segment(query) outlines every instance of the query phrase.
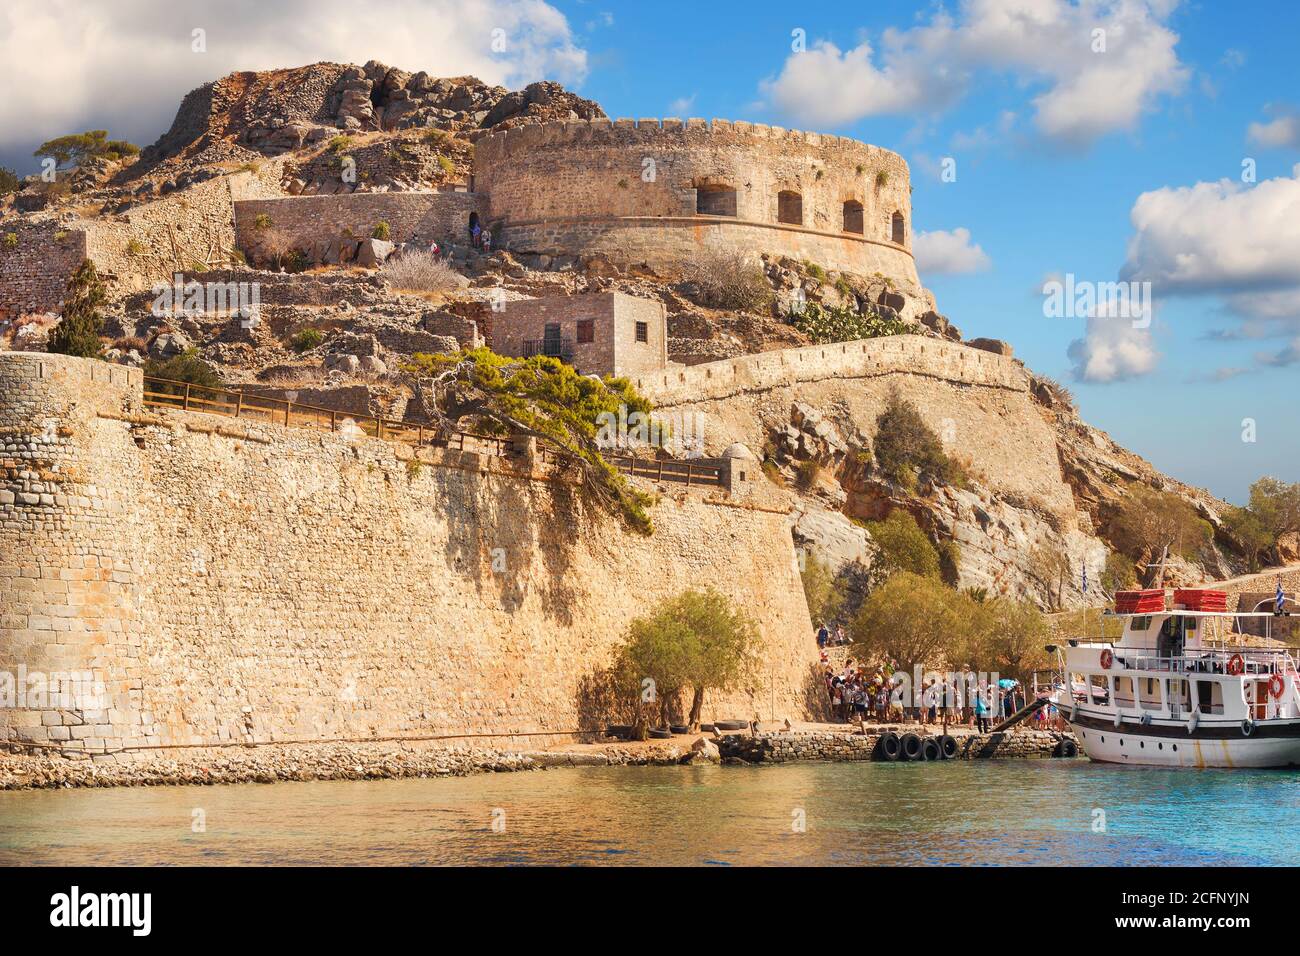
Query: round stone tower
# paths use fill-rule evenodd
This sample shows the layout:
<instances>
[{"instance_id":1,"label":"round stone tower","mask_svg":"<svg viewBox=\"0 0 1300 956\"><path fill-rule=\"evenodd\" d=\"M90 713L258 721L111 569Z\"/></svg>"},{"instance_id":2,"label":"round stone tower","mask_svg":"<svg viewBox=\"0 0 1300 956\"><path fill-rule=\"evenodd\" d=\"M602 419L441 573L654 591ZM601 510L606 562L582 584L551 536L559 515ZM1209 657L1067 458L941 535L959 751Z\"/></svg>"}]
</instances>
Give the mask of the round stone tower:
<instances>
[{"instance_id":1,"label":"round stone tower","mask_svg":"<svg viewBox=\"0 0 1300 956\"><path fill-rule=\"evenodd\" d=\"M140 641L133 631L135 581L128 514L130 471L112 449L121 442L104 441L103 415L120 419L138 410L142 395L141 371L103 362L42 353L0 352L0 738L93 753L110 752L126 740L145 736L137 703L141 688L131 681Z\"/></svg>"},{"instance_id":2,"label":"round stone tower","mask_svg":"<svg viewBox=\"0 0 1300 956\"><path fill-rule=\"evenodd\" d=\"M889 276L901 288L920 288L912 255L909 170L897 153L845 138L744 122L665 119L606 119L533 125L483 136L475 146L475 189L488 197L489 217L505 246L520 254L604 256L613 261L673 269L707 246L787 256L834 270Z\"/></svg>"}]
</instances>

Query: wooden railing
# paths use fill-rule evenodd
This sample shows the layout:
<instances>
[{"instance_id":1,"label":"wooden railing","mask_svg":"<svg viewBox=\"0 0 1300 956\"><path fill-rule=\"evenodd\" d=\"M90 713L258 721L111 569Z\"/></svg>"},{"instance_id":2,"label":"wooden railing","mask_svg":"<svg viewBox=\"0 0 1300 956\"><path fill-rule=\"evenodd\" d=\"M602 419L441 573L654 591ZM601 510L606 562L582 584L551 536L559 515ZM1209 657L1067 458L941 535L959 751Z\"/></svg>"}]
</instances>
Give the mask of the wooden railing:
<instances>
[{"instance_id":1,"label":"wooden railing","mask_svg":"<svg viewBox=\"0 0 1300 956\"><path fill-rule=\"evenodd\" d=\"M658 481L672 481L683 482L687 485L703 485L726 486L722 465L705 460L679 460L640 459L630 456L611 456L607 460L626 474L644 477Z\"/></svg>"},{"instance_id":2,"label":"wooden railing","mask_svg":"<svg viewBox=\"0 0 1300 956\"><path fill-rule=\"evenodd\" d=\"M144 402L147 407L206 413L324 431L362 433L371 437L420 446L431 445L501 457L512 456L512 440L507 437L458 432L443 440L437 431L418 423L341 411L289 400L250 395L241 391L144 376ZM706 460L672 460L640 459L633 456L606 456L609 462L626 474L661 481L683 482L688 486L726 486L722 465ZM559 465L566 463L566 456L543 448L539 454L548 463Z\"/></svg>"}]
</instances>

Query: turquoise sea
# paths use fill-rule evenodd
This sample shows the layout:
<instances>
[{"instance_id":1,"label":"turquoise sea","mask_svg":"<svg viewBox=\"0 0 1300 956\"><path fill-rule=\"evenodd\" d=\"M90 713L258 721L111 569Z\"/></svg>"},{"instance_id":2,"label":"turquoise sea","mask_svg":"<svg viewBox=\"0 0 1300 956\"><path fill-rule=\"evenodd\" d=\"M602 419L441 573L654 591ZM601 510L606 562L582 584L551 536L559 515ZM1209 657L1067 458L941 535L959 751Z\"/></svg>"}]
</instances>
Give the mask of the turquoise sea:
<instances>
[{"instance_id":1,"label":"turquoise sea","mask_svg":"<svg viewBox=\"0 0 1300 956\"><path fill-rule=\"evenodd\" d=\"M1300 863L1300 844L1286 836L1300 823L1300 775L1291 771L1176 771L1045 760L992 762L798 764L750 767L626 767L487 774L465 778L43 791L0 793L0 865L147 865L306 864L471 865L1091 865L1272 865Z\"/></svg>"}]
</instances>

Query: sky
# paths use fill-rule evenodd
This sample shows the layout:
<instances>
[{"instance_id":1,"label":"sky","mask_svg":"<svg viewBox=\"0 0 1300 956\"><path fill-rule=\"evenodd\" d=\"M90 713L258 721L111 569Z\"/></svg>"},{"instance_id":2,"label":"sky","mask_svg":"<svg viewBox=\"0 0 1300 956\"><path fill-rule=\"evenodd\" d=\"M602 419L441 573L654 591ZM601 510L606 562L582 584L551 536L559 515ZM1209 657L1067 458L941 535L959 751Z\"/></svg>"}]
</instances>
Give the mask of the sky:
<instances>
[{"instance_id":1,"label":"sky","mask_svg":"<svg viewBox=\"0 0 1300 956\"><path fill-rule=\"evenodd\" d=\"M586 0L227 0L222 2L6 0L0 10L0 164L33 173L32 149L48 137L91 127L144 145L165 131L184 92L234 70L294 66L321 60L362 63L371 58L436 75L472 74L513 88L546 77L598 101L610 116L722 117L851 136L901 153L912 169L914 250L922 280L964 335L1005 339L1029 367L1069 386L1085 419L1174 476L1240 504L1261 474L1300 481L1300 426L1294 413L1300 364L1300 5L1289 0L1200 0L950 0L946 3L704 3ZM1045 283L1074 289L1131 291L1129 299L1053 310Z\"/></svg>"}]
</instances>

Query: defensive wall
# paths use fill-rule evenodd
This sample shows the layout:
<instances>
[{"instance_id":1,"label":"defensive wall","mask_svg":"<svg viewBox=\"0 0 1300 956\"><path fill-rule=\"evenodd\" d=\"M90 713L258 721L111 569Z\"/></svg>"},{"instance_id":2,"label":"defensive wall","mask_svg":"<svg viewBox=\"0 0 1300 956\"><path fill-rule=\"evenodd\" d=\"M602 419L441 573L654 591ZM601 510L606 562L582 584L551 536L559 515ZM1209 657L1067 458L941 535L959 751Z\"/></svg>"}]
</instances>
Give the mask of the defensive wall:
<instances>
[{"instance_id":1,"label":"defensive wall","mask_svg":"<svg viewBox=\"0 0 1300 956\"><path fill-rule=\"evenodd\" d=\"M103 214L94 219L44 220L0 227L0 316L58 310L70 275L85 258L90 258L113 292L129 293L146 289L158 282L169 281L176 271L193 272L230 264L235 247L234 210L236 199L275 194L276 165L255 172L239 172L211 179L116 215ZM14 234L15 240L3 240L3 234Z\"/></svg>"},{"instance_id":2,"label":"defensive wall","mask_svg":"<svg viewBox=\"0 0 1300 956\"><path fill-rule=\"evenodd\" d=\"M584 507L570 483L539 472L511 470L500 458L447 449L414 449L387 441L192 413L160 413L143 408L140 371L56 354L0 353L0 682L34 674L93 674L104 696L66 701L32 699L0 710L0 737L98 753L124 747L486 733L564 732L600 724L596 675L610 661L630 619L685 588L713 585L754 615L763 634L761 666L741 690L708 696L706 717L793 718L819 706L808 617L784 510L732 499L718 489L666 490L652 510L656 533L642 538Z\"/></svg>"},{"instance_id":3,"label":"defensive wall","mask_svg":"<svg viewBox=\"0 0 1300 956\"><path fill-rule=\"evenodd\" d=\"M758 450L773 430L787 426L795 400L820 409L840 408L850 437L853 431L870 437L892 391L898 389L914 404L945 446L968 457L970 467L990 488L1013 501L1053 516L1061 529L1075 528L1078 520L1072 494L1061 473L1054 432L1031 398L1028 373L1016 359L950 342L913 334L760 353L633 377L633 384L665 412L702 415L706 453L714 454L734 441Z\"/></svg>"},{"instance_id":4,"label":"defensive wall","mask_svg":"<svg viewBox=\"0 0 1300 956\"><path fill-rule=\"evenodd\" d=\"M668 118L573 121L527 126L482 136L475 144L475 189L487 197L490 222L500 226L503 245L517 253L601 255L617 260L679 265L702 246L785 255L864 275L880 272L904 286L919 286L911 251L910 179L906 162L896 153L846 138L739 121Z\"/></svg>"},{"instance_id":5,"label":"defensive wall","mask_svg":"<svg viewBox=\"0 0 1300 956\"><path fill-rule=\"evenodd\" d=\"M484 210L484 198L474 193L440 191L436 192L383 192L284 197L242 201L234 205L235 229L240 249L254 249L266 230L277 230L301 245L331 240L343 235L369 239L375 226L382 221L390 224L390 241L403 242L416 238L467 244L470 215Z\"/></svg>"}]
</instances>

